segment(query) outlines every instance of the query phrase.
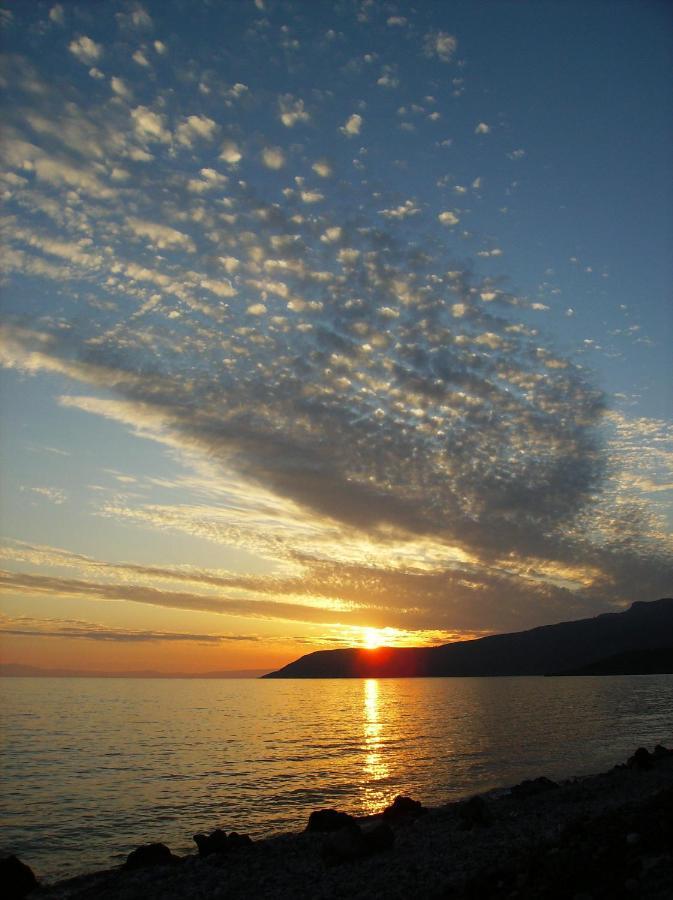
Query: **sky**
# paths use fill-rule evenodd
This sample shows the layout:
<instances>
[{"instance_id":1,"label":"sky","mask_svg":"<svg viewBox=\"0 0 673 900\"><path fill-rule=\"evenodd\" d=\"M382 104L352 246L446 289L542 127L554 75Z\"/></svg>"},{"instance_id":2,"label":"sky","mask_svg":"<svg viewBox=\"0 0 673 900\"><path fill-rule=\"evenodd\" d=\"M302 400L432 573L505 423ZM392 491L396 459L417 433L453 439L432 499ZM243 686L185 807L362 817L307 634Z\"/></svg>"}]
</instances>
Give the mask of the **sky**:
<instances>
[{"instance_id":1,"label":"sky","mask_svg":"<svg viewBox=\"0 0 673 900\"><path fill-rule=\"evenodd\" d=\"M311 650L342 646L425 645L592 616L673 592L673 347L672 9L665 1L602 2L299 0L162 1L141 3L6 2L0 12L3 46L1 412L1 633L3 662L93 671L195 672L273 668Z\"/></svg>"}]
</instances>

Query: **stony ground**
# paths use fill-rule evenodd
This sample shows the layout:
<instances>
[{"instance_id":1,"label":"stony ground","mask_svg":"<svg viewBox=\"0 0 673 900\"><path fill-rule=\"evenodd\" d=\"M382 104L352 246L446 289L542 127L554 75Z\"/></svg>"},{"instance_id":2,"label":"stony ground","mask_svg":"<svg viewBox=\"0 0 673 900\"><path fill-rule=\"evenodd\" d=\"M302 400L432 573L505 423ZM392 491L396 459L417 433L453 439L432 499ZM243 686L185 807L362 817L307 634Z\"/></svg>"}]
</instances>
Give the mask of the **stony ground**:
<instances>
[{"instance_id":1,"label":"stony ground","mask_svg":"<svg viewBox=\"0 0 673 900\"><path fill-rule=\"evenodd\" d=\"M522 784L499 798L487 797L418 813L418 809L351 825L336 822L340 830L329 833L311 832L284 835L248 844L217 835L212 847L222 838L223 851L130 870L120 868L84 876L34 890L28 897L43 900L190 900L286 898L307 897L316 900L331 898L454 898L458 900L547 900L615 900L636 898L666 900L673 898L673 752L660 748L655 752L640 751L628 762L606 773L555 785L543 778Z\"/></svg>"}]
</instances>

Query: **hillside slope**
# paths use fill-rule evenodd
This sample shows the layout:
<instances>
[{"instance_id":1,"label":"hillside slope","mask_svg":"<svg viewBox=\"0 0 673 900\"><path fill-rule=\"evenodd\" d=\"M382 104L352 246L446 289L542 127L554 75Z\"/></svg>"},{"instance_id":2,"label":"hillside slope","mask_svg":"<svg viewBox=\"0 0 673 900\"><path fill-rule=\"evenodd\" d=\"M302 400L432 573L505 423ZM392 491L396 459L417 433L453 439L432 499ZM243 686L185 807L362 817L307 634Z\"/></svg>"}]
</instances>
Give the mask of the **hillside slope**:
<instances>
[{"instance_id":1,"label":"hillside slope","mask_svg":"<svg viewBox=\"0 0 673 900\"><path fill-rule=\"evenodd\" d=\"M275 672L268 673L265 678L398 677L538 675L577 669L620 654L653 651L664 646L673 646L673 598L648 602L639 601L623 612L603 614L597 617L535 628L527 631L498 635L433 647L412 648L346 649L319 651L304 656Z\"/></svg>"}]
</instances>

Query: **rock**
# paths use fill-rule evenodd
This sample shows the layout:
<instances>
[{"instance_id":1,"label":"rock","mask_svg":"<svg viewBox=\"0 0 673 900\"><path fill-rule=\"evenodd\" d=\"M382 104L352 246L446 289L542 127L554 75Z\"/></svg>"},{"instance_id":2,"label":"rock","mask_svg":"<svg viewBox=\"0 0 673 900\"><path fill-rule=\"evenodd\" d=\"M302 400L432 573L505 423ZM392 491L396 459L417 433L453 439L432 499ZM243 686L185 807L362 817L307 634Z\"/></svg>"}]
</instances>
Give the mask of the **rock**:
<instances>
[{"instance_id":1,"label":"rock","mask_svg":"<svg viewBox=\"0 0 673 900\"><path fill-rule=\"evenodd\" d=\"M229 850L227 833L220 829L216 829L209 836L201 833L193 835L193 838L197 845L200 856L207 856L216 853L223 853Z\"/></svg>"},{"instance_id":2,"label":"rock","mask_svg":"<svg viewBox=\"0 0 673 900\"><path fill-rule=\"evenodd\" d=\"M29 866L21 862L15 855L7 855L0 858L0 884L3 896L7 900L21 900L38 886L38 882Z\"/></svg>"},{"instance_id":3,"label":"rock","mask_svg":"<svg viewBox=\"0 0 673 900\"><path fill-rule=\"evenodd\" d=\"M487 803L481 796L476 796L459 804L458 809L458 814L461 820L461 825L464 830L470 830L476 826L484 827L489 826L492 822L492 816Z\"/></svg>"},{"instance_id":4,"label":"rock","mask_svg":"<svg viewBox=\"0 0 673 900\"><path fill-rule=\"evenodd\" d=\"M627 764L628 767L636 770L648 770L652 768L652 758L648 750L644 747L640 747L636 751L633 756L628 759Z\"/></svg>"},{"instance_id":5,"label":"rock","mask_svg":"<svg viewBox=\"0 0 673 900\"><path fill-rule=\"evenodd\" d=\"M337 864L352 861L364 857L367 853L367 844L362 832L357 823L353 822L331 833L323 845L322 852L324 860L330 864Z\"/></svg>"},{"instance_id":6,"label":"rock","mask_svg":"<svg viewBox=\"0 0 673 900\"><path fill-rule=\"evenodd\" d=\"M541 794L554 789L558 789L558 784L545 776L542 776L532 780L525 780L511 788L511 796L515 799L523 799Z\"/></svg>"},{"instance_id":7,"label":"rock","mask_svg":"<svg viewBox=\"0 0 673 900\"><path fill-rule=\"evenodd\" d=\"M407 818L416 818L420 815L426 812L420 801L416 801L411 798L399 795L394 799L393 803L384 809L383 814L384 819L389 821Z\"/></svg>"},{"instance_id":8,"label":"rock","mask_svg":"<svg viewBox=\"0 0 673 900\"><path fill-rule=\"evenodd\" d=\"M367 851L368 854L375 854L389 849L394 845L395 837L393 830L386 822L380 822L361 827L361 831L364 838Z\"/></svg>"},{"instance_id":9,"label":"rock","mask_svg":"<svg viewBox=\"0 0 673 900\"><path fill-rule=\"evenodd\" d=\"M177 861L167 846L161 843L154 843L141 846L128 855L124 868L129 869L137 869L159 865L167 865Z\"/></svg>"},{"instance_id":10,"label":"rock","mask_svg":"<svg viewBox=\"0 0 673 900\"><path fill-rule=\"evenodd\" d=\"M200 833L193 836L199 851L199 856L205 857L214 854L223 854L238 850L242 848L251 846L253 842L248 835L241 835L236 832L232 832L227 836L226 832L220 829L216 829L209 835Z\"/></svg>"},{"instance_id":11,"label":"rock","mask_svg":"<svg viewBox=\"0 0 673 900\"><path fill-rule=\"evenodd\" d=\"M243 835L236 832L230 832L228 839L228 846L230 850L238 850L253 846L253 842L249 835Z\"/></svg>"},{"instance_id":12,"label":"rock","mask_svg":"<svg viewBox=\"0 0 673 900\"><path fill-rule=\"evenodd\" d=\"M309 832L336 832L350 825L357 825L356 820L349 814L332 809L322 809L311 813L309 819L306 830Z\"/></svg>"},{"instance_id":13,"label":"rock","mask_svg":"<svg viewBox=\"0 0 673 900\"><path fill-rule=\"evenodd\" d=\"M324 843L322 850L323 857L328 864L336 864L355 861L385 851L393 846L395 838L391 827L385 822L373 823L362 828L354 822L336 831L331 833Z\"/></svg>"}]
</instances>

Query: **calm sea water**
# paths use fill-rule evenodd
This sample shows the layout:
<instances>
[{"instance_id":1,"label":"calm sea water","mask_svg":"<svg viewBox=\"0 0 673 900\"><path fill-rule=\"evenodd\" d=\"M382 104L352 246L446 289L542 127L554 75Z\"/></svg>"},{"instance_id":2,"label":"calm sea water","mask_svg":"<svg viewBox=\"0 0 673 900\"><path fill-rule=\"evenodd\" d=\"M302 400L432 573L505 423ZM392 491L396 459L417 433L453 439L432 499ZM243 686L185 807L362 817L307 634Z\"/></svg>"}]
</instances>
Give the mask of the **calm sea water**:
<instances>
[{"instance_id":1,"label":"calm sea water","mask_svg":"<svg viewBox=\"0 0 673 900\"><path fill-rule=\"evenodd\" d=\"M600 771L624 760L638 745L673 744L673 676L627 676L623 677L418 679L269 681L244 680L4 679L0 685L3 712L2 847L27 861L41 878L58 878L117 864L139 843L162 840L178 853L194 851L192 833L221 826L261 837L277 831L303 829L312 809L333 805L359 815L379 809L399 793L409 794L431 805L543 774L557 778Z\"/></svg>"}]
</instances>

